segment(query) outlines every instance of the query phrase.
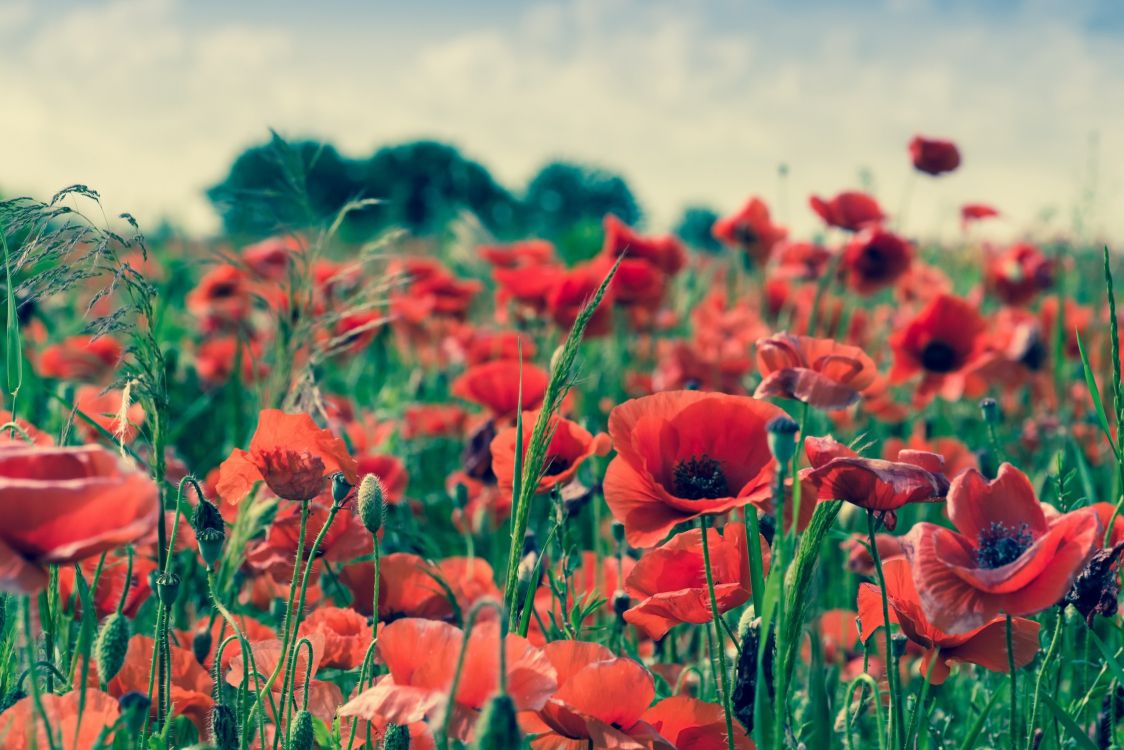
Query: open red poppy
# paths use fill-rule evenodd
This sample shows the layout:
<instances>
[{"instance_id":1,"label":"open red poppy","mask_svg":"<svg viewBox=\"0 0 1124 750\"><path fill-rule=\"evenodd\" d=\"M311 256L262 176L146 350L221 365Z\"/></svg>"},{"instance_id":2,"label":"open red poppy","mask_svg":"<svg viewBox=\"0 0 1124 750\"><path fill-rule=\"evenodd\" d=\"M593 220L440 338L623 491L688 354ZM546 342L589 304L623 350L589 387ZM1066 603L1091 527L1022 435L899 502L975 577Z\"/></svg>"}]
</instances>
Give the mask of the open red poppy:
<instances>
[{"instance_id":1,"label":"open red poppy","mask_svg":"<svg viewBox=\"0 0 1124 750\"><path fill-rule=\"evenodd\" d=\"M823 339L780 333L757 342L756 348L758 369L764 377L754 394L757 398L778 397L798 400L824 410L835 410L847 408L859 400L863 391L874 383L877 373L874 363L860 348L838 343L832 339Z\"/></svg>"},{"instance_id":2,"label":"open red poppy","mask_svg":"<svg viewBox=\"0 0 1124 750\"><path fill-rule=\"evenodd\" d=\"M740 210L715 222L712 228L712 235L724 244L744 250L758 263L763 263L768 259L777 243L785 239L788 233L787 229L772 222L768 206L759 197L751 197Z\"/></svg>"},{"instance_id":3,"label":"open red poppy","mask_svg":"<svg viewBox=\"0 0 1124 750\"><path fill-rule=\"evenodd\" d=\"M810 205L826 224L850 231L857 231L866 225L881 222L886 216L875 199L868 194L858 191L844 191L827 200L814 195L810 197Z\"/></svg>"},{"instance_id":4,"label":"open red poppy","mask_svg":"<svg viewBox=\"0 0 1124 750\"><path fill-rule=\"evenodd\" d=\"M536 493L548 493L553 487L564 485L572 480L583 463L594 456L607 454L612 444L607 434L600 433L595 436L573 421L555 415L548 421L547 430L551 437L547 448L542 476L538 480ZM517 431L516 427L507 427L499 432L491 442L492 468L501 491L510 493L513 487L516 456ZM539 415L539 411L528 411L523 414L523 443L520 452L525 456L530 446L533 429Z\"/></svg>"},{"instance_id":5,"label":"open red poppy","mask_svg":"<svg viewBox=\"0 0 1124 750\"><path fill-rule=\"evenodd\" d=\"M513 420L520 406L520 387L522 396L522 409L535 409L539 407L545 394L549 376L544 370L532 364L521 362L517 359L504 359L471 366L452 383L452 393L458 397L485 407L497 421Z\"/></svg>"},{"instance_id":6,"label":"open red poppy","mask_svg":"<svg viewBox=\"0 0 1124 750\"><path fill-rule=\"evenodd\" d=\"M723 513L750 503L763 503L769 500L775 464L767 444L766 424L784 413L772 404L748 397L690 391L671 391L628 401L616 407L609 416L609 431L618 454L609 464L604 481L604 496L614 517L623 524L630 544L641 547L654 546L677 525L701 516Z\"/></svg>"},{"instance_id":7,"label":"open red poppy","mask_svg":"<svg viewBox=\"0 0 1124 750\"><path fill-rule=\"evenodd\" d=\"M958 148L952 141L948 140L929 138L918 135L909 142L909 151L912 163L917 170L930 175L935 176L953 171L958 168L961 162L961 158Z\"/></svg>"},{"instance_id":8,"label":"open red poppy","mask_svg":"<svg viewBox=\"0 0 1124 750\"><path fill-rule=\"evenodd\" d=\"M868 295L892 285L910 269L914 253L912 246L901 237L880 227L875 226L863 229L845 246L842 258L842 270L851 289L862 295Z\"/></svg>"}]
</instances>

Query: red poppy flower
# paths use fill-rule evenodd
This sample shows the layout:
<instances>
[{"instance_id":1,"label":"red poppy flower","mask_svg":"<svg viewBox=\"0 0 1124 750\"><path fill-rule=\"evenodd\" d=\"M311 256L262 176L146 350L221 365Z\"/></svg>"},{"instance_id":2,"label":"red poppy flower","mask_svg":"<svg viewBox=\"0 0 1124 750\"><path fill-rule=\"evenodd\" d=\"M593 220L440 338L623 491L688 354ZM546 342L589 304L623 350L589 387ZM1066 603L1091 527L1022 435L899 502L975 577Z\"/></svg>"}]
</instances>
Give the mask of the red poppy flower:
<instances>
[{"instance_id":1,"label":"red poppy flower","mask_svg":"<svg viewBox=\"0 0 1124 750\"><path fill-rule=\"evenodd\" d=\"M191 645L193 653L196 645L193 641L195 633L206 631L210 632L210 648L201 660L197 658L205 669L210 670L218 648L226 638L234 634L223 617L204 617L197 621L191 631L174 631L174 636L181 647ZM274 629L252 618L242 614L235 614L234 618L240 631L250 643L276 639L277 635ZM240 645L235 640L223 650L221 669L225 673L235 654L241 651Z\"/></svg>"},{"instance_id":2,"label":"red poppy flower","mask_svg":"<svg viewBox=\"0 0 1124 750\"><path fill-rule=\"evenodd\" d=\"M514 418L520 406L520 388L522 395L522 408L527 410L540 408L550 378L547 372L533 364L521 362L517 360L498 360L470 367L452 383L452 395L487 408L496 421L506 421Z\"/></svg>"},{"instance_id":3,"label":"red poppy flower","mask_svg":"<svg viewBox=\"0 0 1124 750\"><path fill-rule=\"evenodd\" d=\"M1094 509L1085 508L1048 519L1026 475L1009 464L1001 465L997 478L989 482L972 469L955 478L948 496L947 513L957 531L927 523L917 524L907 536L907 554L913 564L914 580L926 617L934 626L952 635L962 634L986 624L1002 612L1012 615L1031 615L1055 604L1066 593L1073 579L1104 534Z\"/></svg>"},{"instance_id":4,"label":"red poppy flower","mask_svg":"<svg viewBox=\"0 0 1124 750\"><path fill-rule=\"evenodd\" d=\"M933 299L919 314L890 334L889 341L894 353L894 364L889 376L890 383L901 383L921 372L924 376L918 388L918 398L925 399L939 390L946 399L956 400L963 394L964 380L962 372L980 353L984 343L984 322L975 307L959 297L943 294Z\"/></svg>"},{"instance_id":5,"label":"red poppy flower","mask_svg":"<svg viewBox=\"0 0 1124 750\"><path fill-rule=\"evenodd\" d=\"M171 687L169 696L174 714L186 716L201 730L206 726L209 713L213 705L211 676L197 661L190 650L170 645L170 657ZM147 695L154 648L153 638L138 634L130 638L122 667L107 685L107 692L116 699L130 692L138 692ZM97 687L98 675L92 669L88 675L88 687ZM76 674L76 682L80 685L81 676ZM152 707L153 716L156 711L155 702Z\"/></svg>"},{"instance_id":6,"label":"red poppy flower","mask_svg":"<svg viewBox=\"0 0 1124 750\"><path fill-rule=\"evenodd\" d=\"M497 286L496 299L498 307L504 307L510 300L536 314L544 312L547 308L548 297L560 277L569 273L565 267L559 264L550 263L546 264L522 265L511 268L493 268L492 276Z\"/></svg>"},{"instance_id":7,"label":"red poppy flower","mask_svg":"<svg viewBox=\"0 0 1124 750\"><path fill-rule=\"evenodd\" d=\"M921 172L934 176L953 171L958 168L961 162L961 157L958 149L952 141L928 138L921 136L916 136L909 142L909 152L914 167Z\"/></svg>"},{"instance_id":8,"label":"red poppy flower","mask_svg":"<svg viewBox=\"0 0 1124 750\"><path fill-rule=\"evenodd\" d=\"M850 287L860 294L868 295L893 284L909 270L913 256L913 248L906 240L880 227L869 227L856 234L843 250L842 268Z\"/></svg>"},{"instance_id":9,"label":"red poppy flower","mask_svg":"<svg viewBox=\"0 0 1124 750\"><path fill-rule=\"evenodd\" d=\"M468 331L462 345L464 349L464 358L468 365L475 365L501 359L512 360L521 358L525 361L533 360L537 350L533 339L524 333L513 331L501 331L497 332L473 328Z\"/></svg>"},{"instance_id":10,"label":"red poppy flower","mask_svg":"<svg viewBox=\"0 0 1124 750\"><path fill-rule=\"evenodd\" d=\"M249 493L255 483L264 482L279 498L300 502L312 499L323 491L326 477L338 471L343 472L349 483L358 484L357 464L350 456L343 441L327 430L319 428L308 414L287 414L275 409L261 410L257 428L251 440L249 452L238 448L220 465L217 491L225 503L236 505Z\"/></svg>"},{"instance_id":11,"label":"red poppy flower","mask_svg":"<svg viewBox=\"0 0 1124 750\"><path fill-rule=\"evenodd\" d=\"M881 222L886 216L875 199L866 193L855 191L843 191L827 201L813 194L810 199L810 205L826 224L850 231L857 231L867 225Z\"/></svg>"},{"instance_id":12,"label":"red poppy flower","mask_svg":"<svg viewBox=\"0 0 1124 750\"><path fill-rule=\"evenodd\" d=\"M38 446L49 446L54 445L54 440L50 435L23 419L13 416L12 412L0 409L0 425L6 425L12 422L25 433L7 427L0 430L0 445L9 442L24 446L28 446L28 440L24 437L24 433L30 440L30 444Z\"/></svg>"},{"instance_id":13,"label":"red poppy flower","mask_svg":"<svg viewBox=\"0 0 1124 750\"><path fill-rule=\"evenodd\" d=\"M388 265L388 274L406 277L405 289L390 294L391 311L413 322L420 322L432 315L460 320L465 318L472 300L482 287L479 281L458 279L437 260L417 257L405 257L396 259Z\"/></svg>"},{"instance_id":14,"label":"red poppy flower","mask_svg":"<svg viewBox=\"0 0 1124 750\"><path fill-rule=\"evenodd\" d=\"M607 272L603 272L601 265L590 262L579 265L551 276L552 282L546 294L546 307L555 325L566 332L572 327L583 308L593 297L603 281ZM601 302L590 318L585 331L586 336L594 337L606 334L611 328L611 304L616 284L614 280L607 289Z\"/></svg>"},{"instance_id":15,"label":"red poppy flower","mask_svg":"<svg viewBox=\"0 0 1124 750\"><path fill-rule=\"evenodd\" d=\"M539 265L553 261L555 253L553 244L545 240L526 240L505 245L483 245L478 248L478 252L482 258L495 267L502 268L514 268L527 265Z\"/></svg>"},{"instance_id":16,"label":"red poppy flower","mask_svg":"<svg viewBox=\"0 0 1124 750\"><path fill-rule=\"evenodd\" d=\"M999 216L1000 212L992 206L981 203L968 203L962 205L960 210L961 220L961 228L966 231L970 223Z\"/></svg>"},{"instance_id":17,"label":"red poppy flower","mask_svg":"<svg viewBox=\"0 0 1124 750\"><path fill-rule=\"evenodd\" d=\"M464 612L469 611L479 600L499 597L493 571L485 559L452 557L433 563L411 553L392 553L382 556L380 563L379 620L394 620L407 617L435 619L452 619L454 602ZM352 608L364 615L371 615L372 609L374 564L367 562L349 564L340 572L340 579L353 595ZM480 619L490 618L490 610L481 613Z\"/></svg>"},{"instance_id":18,"label":"red poppy flower","mask_svg":"<svg viewBox=\"0 0 1124 750\"><path fill-rule=\"evenodd\" d=\"M359 476L373 474L378 477L382 486L385 500L391 504L397 504L402 500L409 481L409 475L402 460L393 455L385 454L365 454L357 457L357 472Z\"/></svg>"},{"instance_id":19,"label":"red poppy flower","mask_svg":"<svg viewBox=\"0 0 1124 750\"><path fill-rule=\"evenodd\" d=\"M369 720L388 720L403 725L434 718L445 708L462 646L462 630L446 623L411 618L395 621L379 631L377 650L390 673L343 706L338 713L343 717L357 716ZM481 710L498 686L500 625L493 621L476 623L469 636L464 665L454 698L451 735L462 741L469 741ZM542 708L557 687L556 672L547 657L524 638L509 634L504 641L508 691L518 711L534 711Z\"/></svg>"},{"instance_id":20,"label":"red poppy flower","mask_svg":"<svg viewBox=\"0 0 1124 750\"><path fill-rule=\"evenodd\" d=\"M886 595L891 623L898 624L908 639L922 648L924 652L919 668L922 675L930 674L930 664L935 657L939 660L932 667L930 683L941 684L947 678L953 663L973 663L994 672L1009 673L1009 661L1006 644L1006 617L997 617L984 625L959 635L951 635L932 625L925 616L908 561L901 557L883 561L883 572L886 582ZM870 583L861 583L858 595L859 624L864 642L868 641L884 624L881 589ZM1012 619L1012 642L1016 669L1028 665L1039 651L1039 623L1021 617Z\"/></svg>"},{"instance_id":21,"label":"red poppy flower","mask_svg":"<svg viewBox=\"0 0 1124 750\"><path fill-rule=\"evenodd\" d=\"M292 698L299 706L305 702L305 674L316 675L321 665L321 658L324 652L324 641L320 635L313 633L308 637L312 648L311 662L307 648L297 649L295 663L289 662L282 666L278 678L270 687L271 698L266 701L266 710L276 726L278 717L274 708L280 709L280 694L291 667L293 676ZM310 679L308 686L307 702L309 711L326 724L330 724L343 701L342 691L335 683L320 680ZM277 639L250 643L256 669L260 674L269 675L276 670L282 659L282 644ZM231 659L230 668L226 675L227 684L237 687L242 685L244 678L252 691L254 685L253 676L245 668L240 649L235 649L235 656Z\"/></svg>"},{"instance_id":22,"label":"red poppy flower","mask_svg":"<svg viewBox=\"0 0 1124 750\"><path fill-rule=\"evenodd\" d=\"M841 679L849 680L865 672L874 676L880 675L884 672L881 660L876 657L867 657L869 662L868 669L864 669L864 657L859 648L859 632L854 611L843 609L833 609L822 612L818 624L824 663L841 666L842 670ZM806 653L810 656L810 649Z\"/></svg>"},{"instance_id":23,"label":"red poppy flower","mask_svg":"<svg viewBox=\"0 0 1124 750\"><path fill-rule=\"evenodd\" d=\"M639 603L624 613L624 619L655 640L662 638L675 625L686 623L700 624L713 621L704 565L701 529L692 529L676 535L663 545L645 553L625 581L625 591ZM707 533L718 611L723 614L747 601L751 593L751 581L745 530L739 523L730 523L723 532L708 527ZM768 544L762 537L761 544L763 550L768 549Z\"/></svg>"},{"instance_id":24,"label":"red poppy flower","mask_svg":"<svg viewBox=\"0 0 1124 750\"><path fill-rule=\"evenodd\" d=\"M308 614L301 624L300 635L305 636L315 635L321 637L324 645L320 666L348 670L359 668L366 653L371 627L366 618L351 608L329 607L316 608Z\"/></svg>"},{"instance_id":25,"label":"red poppy flower","mask_svg":"<svg viewBox=\"0 0 1124 750\"><path fill-rule=\"evenodd\" d=\"M295 556L299 542L302 510L300 505L294 503L282 506L267 529L265 538L251 543L246 552L246 562L251 568L269 574L276 582L290 581L294 573ZM371 535L351 511L338 514L325 534L317 551L317 558L333 562L346 562L372 552ZM324 503L313 502L309 504L308 529L318 532L326 523L329 511ZM307 531L301 571L311 551L311 531Z\"/></svg>"},{"instance_id":26,"label":"red poppy flower","mask_svg":"<svg viewBox=\"0 0 1124 750\"><path fill-rule=\"evenodd\" d=\"M47 564L64 566L141 539L154 529L158 517L157 488L152 480L109 451L93 446L71 448L42 447L3 442L0 446L0 589L30 594L47 585Z\"/></svg>"},{"instance_id":27,"label":"red poppy flower","mask_svg":"<svg viewBox=\"0 0 1124 750\"><path fill-rule=\"evenodd\" d=\"M54 737L53 745L49 743L46 730L31 696L21 698L0 714L0 735L7 750L28 750L55 747L61 750L85 750L96 746L104 730L114 726L120 717L118 700L95 687L82 692L77 689L60 696L52 693L41 694L39 698Z\"/></svg>"},{"instance_id":28,"label":"red poppy flower","mask_svg":"<svg viewBox=\"0 0 1124 750\"><path fill-rule=\"evenodd\" d=\"M889 438L884 442L883 457L888 460L895 461L901 460L900 455L903 451L911 450L935 453L943 457L947 476L955 477L968 468L979 469L977 456L966 444L954 437L939 437L924 439L922 427L916 426L907 442L897 438Z\"/></svg>"},{"instance_id":29,"label":"red poppy flower","mask_svg":"<svg viewBox=\"0 0 1124 750\"><path fill-rule=\"evenodd\" d=\"M77 388L74 395L76 410L102 429L99 429L82 418L75 419L75 427L80 434L90 442L105 440L103 430L124 443L130 443L136 438L140 426L145 420L145 409L140 403L133 401L122 411L125 392L121 389L103 390L97 385L84 385Z\"/></svg>"},{"instance_id":30,"label":"red poppy flower","mask_svg":"<svg viewBox=\"0 0 1124 750\"><path fill-rule=\"evenodd\" d=\"M650 392L681 390L714 391L740 395L746 392L743 380L753 367L748 346L738 346L734 341L728 341L720 348L706 345L699 336L693 341L671 341L663 340L659 342L659 360L656 370L651 374Z\"/></svg>"},{"instance_id":31,"label":"red poppy flower","mask_svg":"<svg viewBox=\"0 0 1124 750\"><path fill-rule=\"evenodd\" d=\"M624 525L629 543L641 547L654 546L677 525L704 515L724 513L747 504L768 501L775 464L767 444L766 423L784 412L769 403L746 397L688 391L672 391L632 400L614 408L609 419L609 431L618 454L609 464L604 481L604 496L614 517Z\"/></svg>"},{"instance_id":32,"label":"red poppy flower","mask_svg":"<svg viewBox=\"0 0 1124 750\"><path fill-rule=\"evenodd\" d=\"M622 254L629 258L644 260L668 275L674 275L682 269L686 262L686 252L681 242L673 236L648 237L640 235L615 216L609 214L604 217L603 223L605 235L601 254L614 260Z\"/></svg>"},{"instance_id":33,"label":"red poppy flower","mask_svg":"<svg viewBox=\"0 0 1124 750\"><path fill-rule=\"evenodd\" d=\"M867 577L874 577L876 572L872 555L870 551L868 538L867 534L853 534L840 544L840 548L847 556L846 566L848 570ZM880 533L875 535L875 540L880 558L883 563L895 558L904 557L903 537Z\"/></svg>"},{"instance_id":34,"label":"red poppy flower","mask_svg":"<svg viewBox=\"0 0 1124 750\"><path fill-rule=\"evenodd\" d=\"M714 237L725 244L745 250L759 263L765 262L770 256L775 245L787 237L788 231L783 227L772 223L767 205L759 197L753 197L737 212L715 222L712 228L712 233Z\"/></svg>"},{"instance_id":35,"label":"red poppy flower","mask_svg":"<svg viewBox=\"0 0 1124 750\"><path fill-rule=\"evenodd\" d=\"M721 705L702 701L686 696L673 696L659 701L643 714L642 719L677 748L690 748L694 750L724 750L728 747L724 711ZM738 750L754 750L755 745L738 722L734 725L734 747Z\"/></svg>"},{"instance_id":36,"label":"red poppy flower","mask_svg":"<svg viewBox=\"0 0 1124 750\"><path fill-rule=\"evenodd\" d=\"M1028 243L1018 243L999 253L992 254L988 259L986 267L986 276L988 287L1005 305L1024 305L1033 300L1039 292L1050 288L1053 284L1054 268L1054 261L1048 258L1035 246Z\"/></svg>"},{"instance_id":37,"label":"red poppy flower","mask_svg":"<svg viewBox=\"0 0 1124 750\"><path fill-rule=\"evenodd\" d=\"M626 256L619 264L611 285L613 294L611 301L619 306L641 308L652 310L658 308L664 297L667 287L669 276L657 266L645 259ZM609 273L616 262L613 258L603 256L590 263L589 281L594 281L593 290L597 289L603 280Z\"/></svg>"},{"instance_id":38,"label":"red poppy flower","mask_svg":"<svg viewBox=\"0 0 1124 750\"><path fill-rule=\"evenodd\" d=\"M753 395L758 398L779 397L798 400L821 409L834 410L847 408L859 400L862 392L874 382L877 372L873 361L860 348L840 344L831 339L822 339L781 333L758 341L756 345L758 369L764 378Z\"/></svg>"},{"instance_id":39,"label":"red poppy flower","mask_svg":"<svg viewBox=\"0 0 1124 750\"><path fill-rule=\"evenodd\" d=\"M654 684L650 673L634 659L616 657L605 647L594 643L564 640L547 644L543 651L557 673L558 689L536 715L524 715L519 718L524 730L535 737L530 745L536 750L557 750L561 748L590 747L624 750L675 750L673 746L642 718L655 696Z\"/></svg>"},{"instance_id":40,"label":"red poppy flower","mask_svg":"<svg viewBox=\"0 0 1124 750\"><path fill-rule=\"evenodd\" d=\"M442 437L459 437L463 430L467 414L461 406L453 404L413 404L404 410L402 436L407 439Z\"/></svg>"},{"instance_id":41,"label":"red poppy flower","mask_svg":"<svg viewBox=\"0 0 1124 750\"><path fill-rule=\"evenodd\" d=\"M79 563L88 586L92 585L100 564L100 574L97 578L97 587L91 592L98 618L103 618L115 611L126 586L129 590L122 613L133 618L142 603L152 595L148 576L156 569L156 562L140 555L134 556L130 578L126 582L126 572L129 566L126 554L122 549L107 552L103 562L99 556L87 558ZM59 599L67 603L76 591L76 574L73 566L60 566L58 570ZM73 617L82 617L81 597L74 597Z\"/></svg>"},{"instance_id":42,"label":"red poppy flower","mask_svg":"<svg viewBox=\"0 0 1124 750\"><path fill-rule=\"evenodd\" d=\"M124 350L120 342L110 336L73 336L58 344L46 347L39 355L37 371L40 376L51 378L98 383L104 383L110 379L122 358Z\"/></svg>"},{"instance_id":43,"label":"red poppy flower","mask_svg":"<svg viewBox=\"0 0 1124 750\"><path fill-rule=\"evenodd\" d=\"M264 279L276 282L287 281L293 258L304 251L304 246L299 238L292 236L281 236L268 238L243 249L241 258L253 272Z\"/></svg>"},{"instance_id":44,"label":"red poppy flower","mask_svg":"<svg viewBox=\"0 0 1124 750\"><path fill-rule=\"evenodd\" d=\"M780 243L775 252L776 264L770 276L775 279L787 279L808 281L819 279L825 271L832 257L832 252L823 246L808 242L797 242L790 241Z\"/></svg>"},{"instance_id":45,"label":"red poppy flower","mask_svg":"<svg viewBox=\"0 0 1124 750\"><path fill-rule=\"evenodd\" d=\"M247 274L239 267L227 264L216 266L206 273L193 290L187 295L186 302L187 308L194 318L198 320L202 331L209 332L237 325L244 321L250 313L252 305L252 290Z\"/></svg>"},{"instance_id":46,"label":"red poppy flower","mask_svg":"<svg viewBox=\"0 0 1124 750\"><path fill-rule=\"evenodd\" d=\"M546 452L543 473L538 482L536 493L549 493L553 487L564 485L573 480L580 466L595 455L602 456L609 452L611 442L606 434L600 433L595 436L573 421L554 415L549 421L547 429L551 436ZM501 491L510 493L513 487L516 456L517 431L515 427L507 427L499 432L491 442L492 467ZM530 446L533 428L539 416L539 411L528 411L523 414L524 431L521 452L525 457Z\"/></svg>"},{"instance_id":47,"label":"red poppy flower","mask_svg":"<svg viewBox=\"0 0 1124 750\"><path fill-rule=\"evenodd\" d=\"M240 377L243 383L252 383L267 372L267 368L261 361L261 345L255 341L242 341L232 336L209 338L200 344L195 355L195 367L200 380L210 386L222 385L227 382L233 373L235 360L240 356L242 361Z\"/></svg>"},{"instance_id":48,"label":"red poppy flower","mask_svg":"<svg viewBox=\"0 0 1124 750\"><path fill-rule=\"evenodd\" d=\"M804 443L812 468L801 472L801 477L817 487L819 500L843 500L868 510L885 512L896 510L907 503L926 502L938 502L944 499L949 485L944 473L944 459L939 455L922 451L905 450L900 452L898 461L863 458L831 439L810 437Z\"/></svg>"}]
</instances>

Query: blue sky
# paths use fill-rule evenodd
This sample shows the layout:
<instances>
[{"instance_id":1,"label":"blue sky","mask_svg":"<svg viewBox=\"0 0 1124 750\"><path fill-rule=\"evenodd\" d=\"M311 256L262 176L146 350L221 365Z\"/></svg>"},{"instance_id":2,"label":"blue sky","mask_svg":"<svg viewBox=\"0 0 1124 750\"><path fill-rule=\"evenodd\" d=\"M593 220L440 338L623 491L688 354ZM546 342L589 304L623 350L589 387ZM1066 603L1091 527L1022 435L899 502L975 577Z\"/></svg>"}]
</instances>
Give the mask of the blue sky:
<instances>
[{"instance_id":1,"label":"blue sky","mask_svg":"<svg viewBox=\"0 0 1124 750\"><path fill-rule=\"evenodd\" d=\"M213 231L217 222L201 191L221 178L233 155L274 128L291 137L324 137L352 155L365 155L379 144L415 137L446 138L489 166L501 180L517 188L547 159L563 156L623 171L646 206L652 228L666 228L688 202L729 210L753 193L763 195L799 233L816 227L805 198L869 182L890 212L899 212L909 176L904 145L915 132L956 139L964 152L964 168L952 176L914 184L906 228L917 235L951 233L962 201L991 201L1009 217L991 231L1045 238L1070 231L1078 208L1088 236L1124 237L1124 2L1080 0L875 0L854 3L770 0L677 2L662 0L398 0L291 2L196 0L0 0L0 87L5 99L0 128L0 192L46 194L75 181L99 188L112 211L130 210L149 226L164 215L197 232ZM780 161L791 167L783 192L775 174Z\"/></svg>"}]
</instances>

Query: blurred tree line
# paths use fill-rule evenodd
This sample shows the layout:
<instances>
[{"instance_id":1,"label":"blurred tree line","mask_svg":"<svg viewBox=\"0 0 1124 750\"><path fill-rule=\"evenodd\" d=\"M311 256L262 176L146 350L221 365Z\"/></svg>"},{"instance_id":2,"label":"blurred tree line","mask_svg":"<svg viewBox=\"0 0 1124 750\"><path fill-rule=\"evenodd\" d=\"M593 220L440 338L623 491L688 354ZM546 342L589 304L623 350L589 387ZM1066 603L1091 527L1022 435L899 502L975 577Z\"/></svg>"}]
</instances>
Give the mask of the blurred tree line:
<instances>
[{"instance_id":1,"label":"blurred tree line","mask_svg":"<svg viewBox=\"0 0 1124 750\"><path fill-rule=\"evenodd\" d=\"M225 180L206 191L231 237L247 240L274 234L280 229L300 228L331 221L345 204L356 199L374 199L379 202L349 213L343 228L345 237L359 240L387 227L402 227L420 235L439 232L456 216L468 210L500 240L537 235L566 244L569 238L600 231L602 216L611 212L631 225L641 220L641 208L626 181L617 174L577 164L556 161L543 167L520 192L500 184L483 165L462 155L454 146L432 141L418 141L382 147L367 159L351 159L340 154L332 145L313 141L287 142L275 134L270 142L247 149L236 158Z\"/></svg>"}]
</instances>

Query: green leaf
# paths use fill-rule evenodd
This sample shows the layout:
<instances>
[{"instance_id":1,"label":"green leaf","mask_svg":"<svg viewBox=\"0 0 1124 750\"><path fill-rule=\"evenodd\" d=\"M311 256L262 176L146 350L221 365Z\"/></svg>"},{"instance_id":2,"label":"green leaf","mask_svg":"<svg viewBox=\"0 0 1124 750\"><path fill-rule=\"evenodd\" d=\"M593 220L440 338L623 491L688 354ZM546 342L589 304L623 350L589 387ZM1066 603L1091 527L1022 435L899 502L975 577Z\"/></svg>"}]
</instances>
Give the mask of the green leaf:
<instances>
[{"instance_id":1,"label":"green leaf","mask_svg":"<svg viewBox=\"0 0 1124 750\"><path fill-rule=\"evenodd\" d=\"M1111 430L1098 388L1095 375L1092 370L1087 354L1079 333L1076 333L1077 341L1085 379L1101 428L1113 452L1119 460L1120 453L1112 434Z\"/></svg>"},{"instance_id":2,"label":"green leaf","mask_svg":"<svg viewBox=\"0 0 1124 750\"><path fill-rule=\"evenodd\" d=\"M1087 734L1074 720L1055 700L1046 690L1040 697L1043 702L1051 711L1059 722L1064 726L1067 733L1076 741L1077 745L1085 750L1099 750Z\"/></svg>"}]
</instances>

